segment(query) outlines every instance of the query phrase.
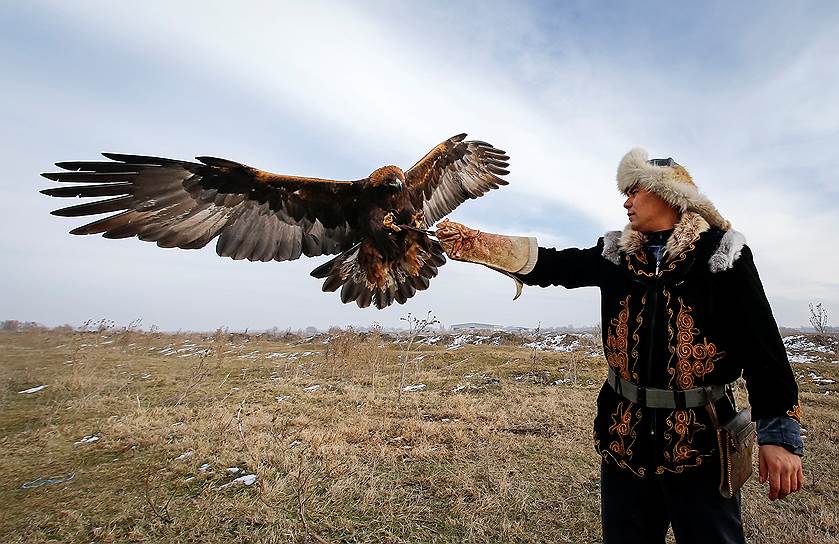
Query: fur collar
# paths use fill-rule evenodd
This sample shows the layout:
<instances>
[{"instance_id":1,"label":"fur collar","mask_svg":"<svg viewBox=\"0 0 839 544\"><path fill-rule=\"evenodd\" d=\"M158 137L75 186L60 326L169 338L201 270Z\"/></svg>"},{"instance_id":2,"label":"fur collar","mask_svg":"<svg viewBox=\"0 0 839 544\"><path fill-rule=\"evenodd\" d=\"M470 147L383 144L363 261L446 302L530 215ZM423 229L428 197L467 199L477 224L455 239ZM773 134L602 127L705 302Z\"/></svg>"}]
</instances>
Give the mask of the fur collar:
<instances>
[{"instance_id":1,"label":"fur collar","mask_svg":"<svg viewBox=\"0 0 839 544\"><path fill-rule=\"evenodd\" d=\"M705 232L710 228L709 223L698 214L693 212L685 212L675 227L666 244L665 251L665 262L685 250ZM618 242L619 247L624 253L634 255L643 250L643 246L646 241L646 236L642 233L634 230L627 224Z\"/></svg>"},{"instance_id":2,"label":"fur collar","mask_svg":"<svg viewBox=\"0 0 839 544\"><path fill-rule=\"evenodd\" d=\"M700 214L693 212L685 212L675 227L665 247L665 263L685 250L705 232L711 228L709 224ZM633 255L643 250L646 236L627 225L623 231L610 231L604 235L604 247L601 255L607 260L619 266L621 253ZM739 257L745 242L745 236L731 228L723 236L717 248L709 260L709 269L713 272L720 272L731 268Z\"/></svg>"}]
</instances>

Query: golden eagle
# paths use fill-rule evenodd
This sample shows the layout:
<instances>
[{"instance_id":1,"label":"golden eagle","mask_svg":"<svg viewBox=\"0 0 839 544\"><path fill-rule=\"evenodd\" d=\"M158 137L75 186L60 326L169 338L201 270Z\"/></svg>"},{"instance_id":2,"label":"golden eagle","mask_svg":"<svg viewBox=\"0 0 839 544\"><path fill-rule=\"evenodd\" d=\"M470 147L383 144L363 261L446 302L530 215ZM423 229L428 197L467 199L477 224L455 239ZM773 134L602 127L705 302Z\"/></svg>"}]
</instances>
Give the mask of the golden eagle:
<instances>
[{"instance_id":1,"label":"golden eagle","mask_svg":"<svg viewBox=\"0 0 839 544\"><path fill-rule=\"evenodd\" d=\"M384 308L395 302L404 303L419 290L425 290L445 260L440 242L429 237L428 228L467 199L476 198L508 182L500 177L508 174L506 153L482 141L465 141L466 134L460 134L440 143L406 172L395 166L379 167L364 180L342 181L275 174L222 158L198 157L192 162L147 156L103 153L109 161L72 161L55 163L66 171L41 174L50 180L80 184L43 190L44 194L57 197L113 197L55 210L54 215L72 217L107 213L111 215L69 231L73 234L101 234L107 238L137 237L165 248L199 249L218 236L217 255L254 261L287 261L303 256L339 255L311 271L313 277L324 278L323 291L341 290L341 302Z\"/></svg>"}]
</instances>

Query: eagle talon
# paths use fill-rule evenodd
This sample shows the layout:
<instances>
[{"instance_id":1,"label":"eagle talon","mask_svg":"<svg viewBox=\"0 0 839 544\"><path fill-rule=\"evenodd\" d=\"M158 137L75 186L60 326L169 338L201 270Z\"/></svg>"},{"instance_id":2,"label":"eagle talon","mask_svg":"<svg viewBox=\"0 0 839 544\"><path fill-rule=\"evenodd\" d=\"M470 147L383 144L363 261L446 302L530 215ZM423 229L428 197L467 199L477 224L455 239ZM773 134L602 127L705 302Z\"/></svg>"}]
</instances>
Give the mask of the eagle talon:
<instances>
[{"instance_id":1,"label":"eagle talon","mask_svg":"<svg viewBox=\"0 0 839 544\"><path fill-rule=\"evenodd\" d=\"M412 215L411 222L412 226L419 228L424 228L426 224L425 220L424 211L418 211Z\"/></svg>"},{"instance_id":2,"label":"eagle talon","mask_svg":"<svg viewBox=\"0 0 839 544\"><path fill-rule=\"evenodd\" d=\"M383 223L384 228L393 232L399 232L403 229L394 223L395 219L395 216L393 212L390 212L384 216L382 225Z\"/></svg>"}]
</instances>

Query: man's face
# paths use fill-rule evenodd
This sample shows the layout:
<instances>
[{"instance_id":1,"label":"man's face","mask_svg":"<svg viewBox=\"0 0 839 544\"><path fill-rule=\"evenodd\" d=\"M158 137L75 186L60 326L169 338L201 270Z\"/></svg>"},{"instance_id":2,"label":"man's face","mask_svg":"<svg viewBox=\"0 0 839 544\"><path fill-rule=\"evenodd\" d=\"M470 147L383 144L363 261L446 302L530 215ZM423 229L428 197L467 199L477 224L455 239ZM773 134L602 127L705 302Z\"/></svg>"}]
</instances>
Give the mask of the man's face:
<instances>
[{"instance_id":1,"label":"man's face","mask_svg":"<svg viewBox=\"0 0 839 544\"><path fill-rule=\"evenodd\" d=\"M627 192L627 198L623 206L627 211L630 224L634 230L645 233L672 229L678 219L678 213L669 204L656 194L637 186Z\"/></svg>"}]
</instances>

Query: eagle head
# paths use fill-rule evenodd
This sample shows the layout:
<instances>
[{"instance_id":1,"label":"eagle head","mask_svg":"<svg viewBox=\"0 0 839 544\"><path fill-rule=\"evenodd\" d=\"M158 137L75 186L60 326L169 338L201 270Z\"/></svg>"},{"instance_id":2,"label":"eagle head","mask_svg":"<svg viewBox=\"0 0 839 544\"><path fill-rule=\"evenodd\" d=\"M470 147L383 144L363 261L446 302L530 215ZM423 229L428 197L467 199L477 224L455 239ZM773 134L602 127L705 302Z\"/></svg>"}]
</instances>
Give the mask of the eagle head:
<instances>
[{"instance_id":1,"label":"eagle head","mask_svg":"<svg viewBox=\"0 0 839 544\"><path fill-rule=\"evenodd\" d=\"M396 191L401 191L403 187L405 180L404 172L397 166L390 165L379 168L370 174L367 181L367 186L372 188L381 187L389 188Z\"/></svg>"}]
</instances>

